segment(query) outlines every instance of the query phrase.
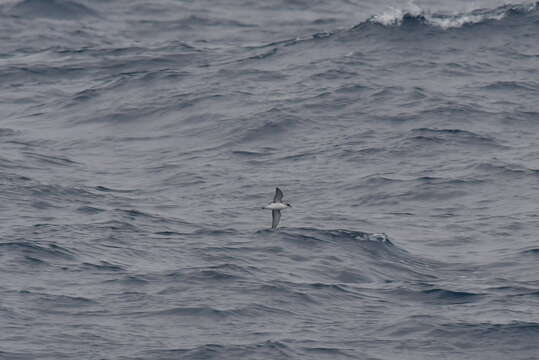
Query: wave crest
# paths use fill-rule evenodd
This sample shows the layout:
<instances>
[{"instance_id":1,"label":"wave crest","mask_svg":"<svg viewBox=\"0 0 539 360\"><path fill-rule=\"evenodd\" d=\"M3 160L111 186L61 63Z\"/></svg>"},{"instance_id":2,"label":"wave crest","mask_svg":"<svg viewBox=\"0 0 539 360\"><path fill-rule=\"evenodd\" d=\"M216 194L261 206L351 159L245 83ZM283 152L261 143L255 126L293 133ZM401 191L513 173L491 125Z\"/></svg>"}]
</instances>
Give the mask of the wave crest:
<instances>
[{"instance_id":1,"label":"wave crest","mask_svg":"<svg viewBox=\"0 0 539 360\"><path fill-rule=\"evenodd\" d=\"M534 3L511 5L506 5L493 9L479 9L466 13L450 14L452 15L442 14L432 14L428 11L422 9L415 5L410 5L405 9L393 8L381 14L370 17L366 23L374 23L386 26L400 26L411 23L418 24L424 24L434 26L444 30L454 28L459 28L468 25L476 24L491 21L498 21L508 16L515 15L523 15L535 11L538 3Z\"/></svg>"}]
</instances>

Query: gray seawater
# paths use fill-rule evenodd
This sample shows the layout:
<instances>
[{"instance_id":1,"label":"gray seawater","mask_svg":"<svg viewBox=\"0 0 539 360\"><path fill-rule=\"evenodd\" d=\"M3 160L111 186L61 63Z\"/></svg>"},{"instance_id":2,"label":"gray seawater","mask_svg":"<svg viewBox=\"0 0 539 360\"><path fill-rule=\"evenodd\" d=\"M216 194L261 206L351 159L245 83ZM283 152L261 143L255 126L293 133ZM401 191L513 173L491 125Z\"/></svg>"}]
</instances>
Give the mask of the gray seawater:
<instances>
[{"instance_id":1,"label":"gray seawater","mask_svg":"<svg viewBox=\"0 0 539 360\"><path fill-rule=\"evenodd\" d=\"M406 5L397 1L322 0L226 1L59 0L1 1L0 9L0 359L378 359L498 359L539 359L539 136L539 7L534 3L418 1ZM259 208L271 200L277 185L294 207L284 211L278 231L271 231L271 213Z\"/></svg>"}]
</instances>

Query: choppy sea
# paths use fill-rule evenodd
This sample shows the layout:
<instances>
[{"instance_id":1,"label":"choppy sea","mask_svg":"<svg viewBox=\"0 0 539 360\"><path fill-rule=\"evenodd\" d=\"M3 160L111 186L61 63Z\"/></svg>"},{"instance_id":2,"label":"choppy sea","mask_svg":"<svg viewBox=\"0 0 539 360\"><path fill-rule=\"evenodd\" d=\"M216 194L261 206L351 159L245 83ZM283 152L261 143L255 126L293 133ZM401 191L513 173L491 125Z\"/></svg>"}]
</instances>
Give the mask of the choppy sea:
<instances>
[{"instance_id":1,"label":"choppy sea","mask_svg":"<svg viewBox=\"0 0 539 360\"><path fill-rule=\"evenodd\" d=\"M487 360L539 360L539 5L528 2L476 1L304 0L145 1L140 0L0 0L0 360L339 359L382 360L460 359ZM271 231L271 213L260 208L270 202L278 185L293 208L284 210L278 230Z\"/></svg>"}]
</instances>

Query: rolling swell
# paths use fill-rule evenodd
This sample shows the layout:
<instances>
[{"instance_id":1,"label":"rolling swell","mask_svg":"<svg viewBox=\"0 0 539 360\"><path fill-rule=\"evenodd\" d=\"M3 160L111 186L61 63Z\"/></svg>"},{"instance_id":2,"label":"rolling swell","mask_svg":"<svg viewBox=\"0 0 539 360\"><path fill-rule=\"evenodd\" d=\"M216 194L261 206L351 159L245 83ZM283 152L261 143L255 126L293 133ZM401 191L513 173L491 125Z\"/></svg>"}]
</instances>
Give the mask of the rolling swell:
<instances>
[{"instance_id":1,"label":"rolling swell","mask_svg":"<svg viewBox=\"0 0 539 360\"><path fill-rule=\"evenodd\" d=\"M277 1L270 4L242 1L164 1L11 0L0 3L0 304L2 359L207 359L413 359L454 358L535 360L539 291L537 280L538 127L537 88L537 4L513 4L472 9L467 3L431 1L428 6L394 5L391 1ZM277 231L271 231L271 213L259 208L271 200L277 185L293 207L284 211Z\"/></svg>"},{"instance_id":2,"label":"rolling swell","mask_svg":"<svg viewBox=\"0 0 539 360\"><path fill-rule=\"evenodd\" d=\"M411 33L428 33L432 35L440 34L444 31L457 29L470 35L475 35L475 28L485 32L492 30L498 30L502 31L508 26L533 26L537 20L538 12L537 2L526 4L510 4L491 9L480 9L452 15L448 15L441 13L436 13L416 7L409 10L402 10L397 8L379 15L374 15L350 28L319 32L291 39L278 41L256 46L247 47L247 49L256 50L270 48L266 51L245 59L260 60L277 53L278 49L308 43L323 43L336 38L341 41L348 41L349 35L359 32L360 36L365 35L376 37L382 37L386 34L385 30L390 30L394 32Z\"/></svg>"}]
</instances>

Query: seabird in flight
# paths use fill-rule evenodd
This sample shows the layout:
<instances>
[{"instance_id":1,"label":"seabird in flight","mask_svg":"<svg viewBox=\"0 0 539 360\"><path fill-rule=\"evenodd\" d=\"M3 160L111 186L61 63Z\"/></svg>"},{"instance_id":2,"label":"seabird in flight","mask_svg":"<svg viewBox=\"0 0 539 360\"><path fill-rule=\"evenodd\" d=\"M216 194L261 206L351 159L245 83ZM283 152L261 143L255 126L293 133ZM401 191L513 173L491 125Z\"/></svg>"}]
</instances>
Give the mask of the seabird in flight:
<instances>
[{"instance_id":1,"label":"seabird in flight","mask_svg":"<svg viewBox=\"0 0 539 360\"><path fill-rule=\"evenodd\" d=\"M290 203L282 201L283 195L282 191L278 188L276 188L275 195L272 203L264 207L264 209L272 209L272 229L276 229L279 223L281 215L281 210L291 207Z\"/></svg>"}]
</instances>

